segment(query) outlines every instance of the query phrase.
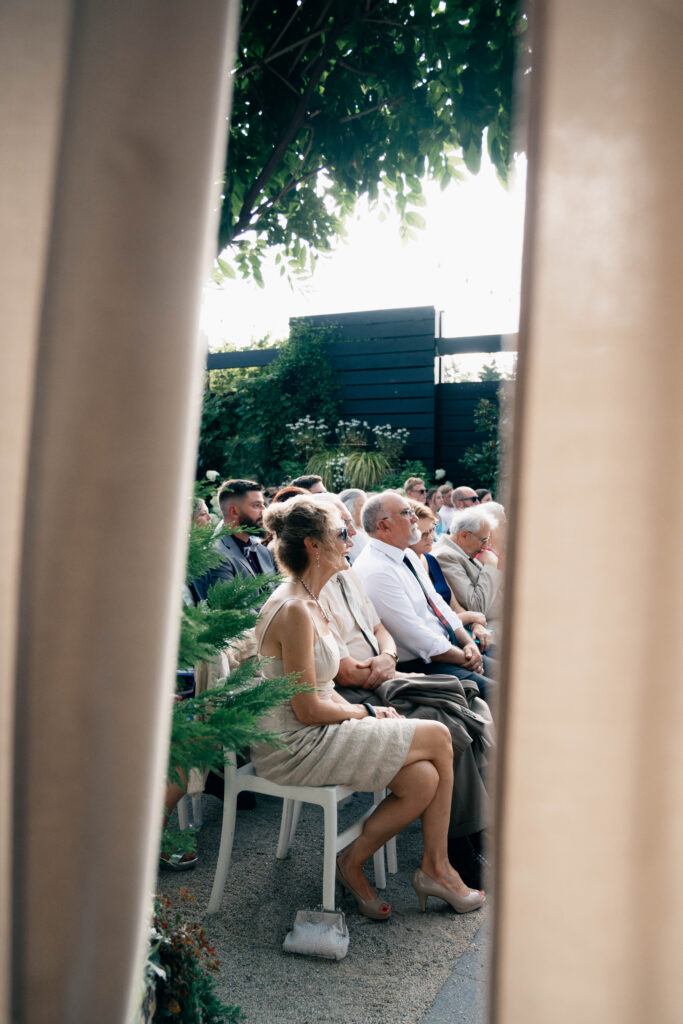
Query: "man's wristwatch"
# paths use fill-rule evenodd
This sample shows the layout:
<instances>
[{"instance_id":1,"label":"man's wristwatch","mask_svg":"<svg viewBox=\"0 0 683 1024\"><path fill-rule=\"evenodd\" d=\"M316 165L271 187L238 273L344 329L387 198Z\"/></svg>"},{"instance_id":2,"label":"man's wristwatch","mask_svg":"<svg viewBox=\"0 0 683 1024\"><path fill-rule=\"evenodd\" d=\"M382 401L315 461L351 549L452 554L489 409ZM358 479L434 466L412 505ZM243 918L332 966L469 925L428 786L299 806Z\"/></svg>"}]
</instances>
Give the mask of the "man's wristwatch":
<instances>
[{"instance_id":1,"label":"man's wristwatch","mask_svg":"<svg viewBox=\"0 0 683 1024\"><path fill-rule=\"evenodd\" d=\"M393 659L395 663L398 663L399 658L395 651L385 650L380 651L380 656L385 654L389 656Z\"/></svg>"}]
</instances>

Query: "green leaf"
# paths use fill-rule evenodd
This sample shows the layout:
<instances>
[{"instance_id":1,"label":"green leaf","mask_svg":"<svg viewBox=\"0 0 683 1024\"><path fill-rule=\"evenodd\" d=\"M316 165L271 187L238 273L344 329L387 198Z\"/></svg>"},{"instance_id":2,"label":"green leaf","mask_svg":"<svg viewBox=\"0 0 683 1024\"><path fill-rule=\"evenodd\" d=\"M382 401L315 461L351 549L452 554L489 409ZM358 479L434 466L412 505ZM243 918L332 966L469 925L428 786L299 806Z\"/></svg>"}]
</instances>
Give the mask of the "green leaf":
<instances>
[{"instance_id":1,"label":"green leaf","mask_svg":"<svg viewBox=\"0 0 683 1024\"><path fill-rule=\"evenodd\" d=\"M408 225L421 229L425 229L426 225L426 221L422 215L414 211L408 211L405 216L405 220Z\"/></svg>"},{"instance_id":2,"label":"green leaf","mask_svg":"<svg viewBox=\"0 0 683 1024\"><path fill-rule=\"evenodd\" d=\"M216 261L220 270L225 277L232 279L236 279L236 273L233 266L219 256Z\"/></svg>"}]
</instances>

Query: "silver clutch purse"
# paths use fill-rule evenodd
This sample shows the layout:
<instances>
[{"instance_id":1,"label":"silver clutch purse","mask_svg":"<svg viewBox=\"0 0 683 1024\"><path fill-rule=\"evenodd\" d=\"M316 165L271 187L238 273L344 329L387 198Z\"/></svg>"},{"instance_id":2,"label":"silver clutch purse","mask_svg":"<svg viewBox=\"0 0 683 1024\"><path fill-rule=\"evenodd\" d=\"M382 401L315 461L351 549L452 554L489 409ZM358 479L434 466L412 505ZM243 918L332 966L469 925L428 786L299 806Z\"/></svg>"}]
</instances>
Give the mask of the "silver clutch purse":
<instances>
[{"instance_id":1,"label":"silver clutch purse","mask_svg":"<svg viewBox=\"0 0 683 1024\"><path fill-rule=\"evenodd\" d=\"M321 910L301 910L297 912L292 929L287 934L283 943L283 949L288 952L339 960L346 956L349 943L349 935L344 912Z\"/></svg>"}]
</instances>

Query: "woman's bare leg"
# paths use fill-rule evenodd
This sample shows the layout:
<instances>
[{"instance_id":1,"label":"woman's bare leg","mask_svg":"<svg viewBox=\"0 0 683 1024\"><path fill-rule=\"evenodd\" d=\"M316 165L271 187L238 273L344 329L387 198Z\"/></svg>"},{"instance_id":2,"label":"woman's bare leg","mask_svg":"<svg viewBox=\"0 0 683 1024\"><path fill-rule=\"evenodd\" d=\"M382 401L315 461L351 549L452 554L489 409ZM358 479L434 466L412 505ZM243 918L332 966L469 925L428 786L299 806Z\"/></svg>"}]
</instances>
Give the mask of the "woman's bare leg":
<instances>
[{"instance_id":1,"label":"woman's bare leg","mask_svg":"<svg viewBox=\"0 0 683 1024\"><path fill-rule=\"evenodd\" d=\"M452 760L453 754L450 735L445 726L434 722L419 721L404 765L388 785L392 792L366 821L361 836L340 854L339 861L344 875L362 898L369 899L377 896L363 872L363 864L381 846L418 817L422 816L425 853L421 868L452 889L459 883L458 892L465 894L469 891L448 862L447 849L447 836L453 778Z\"/></svg>"}]
</instances>

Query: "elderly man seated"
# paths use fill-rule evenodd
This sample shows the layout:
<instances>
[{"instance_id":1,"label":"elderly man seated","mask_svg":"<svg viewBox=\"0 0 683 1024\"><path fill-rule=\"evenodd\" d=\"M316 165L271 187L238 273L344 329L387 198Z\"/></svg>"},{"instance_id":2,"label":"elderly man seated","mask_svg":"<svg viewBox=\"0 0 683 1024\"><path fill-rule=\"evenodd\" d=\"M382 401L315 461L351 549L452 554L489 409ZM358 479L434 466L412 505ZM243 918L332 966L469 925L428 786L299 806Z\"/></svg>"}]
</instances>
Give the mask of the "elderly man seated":
<instances>
[{"instance_id":1,"label":"elderly man seated","mask_svg":"<svg viewBox=\"0 0 683 1024\"><path fill-rule=\"evenodd\" d=\"M452 519L449 535L441 536L434 547L433 552L457 601L466 609L483 613L486 617L487 627L493 631L495 641L499 640L502 611L503 592L502 553L491 550L491 533L498 524L488 510L492 502L482 507L477 506L458 511Z\"/></svg>"},{"instance_id":2,"label":"elderly man seated","mask_svg":"<svg viewBox=\"0 0 683 1024\"><path fill-rule=\"evenodd\" d=\"M363 509L363 524L370 541L353 565L383 623L397 642L400 671L427 673L445 673L476 682L485 700L493 684L482 672L482 656L456 614L437 593L415 554L408 548L420 538L416 515L406 500L395 492L387 491L369 499Z\"/></svg>"}]
</instances>

